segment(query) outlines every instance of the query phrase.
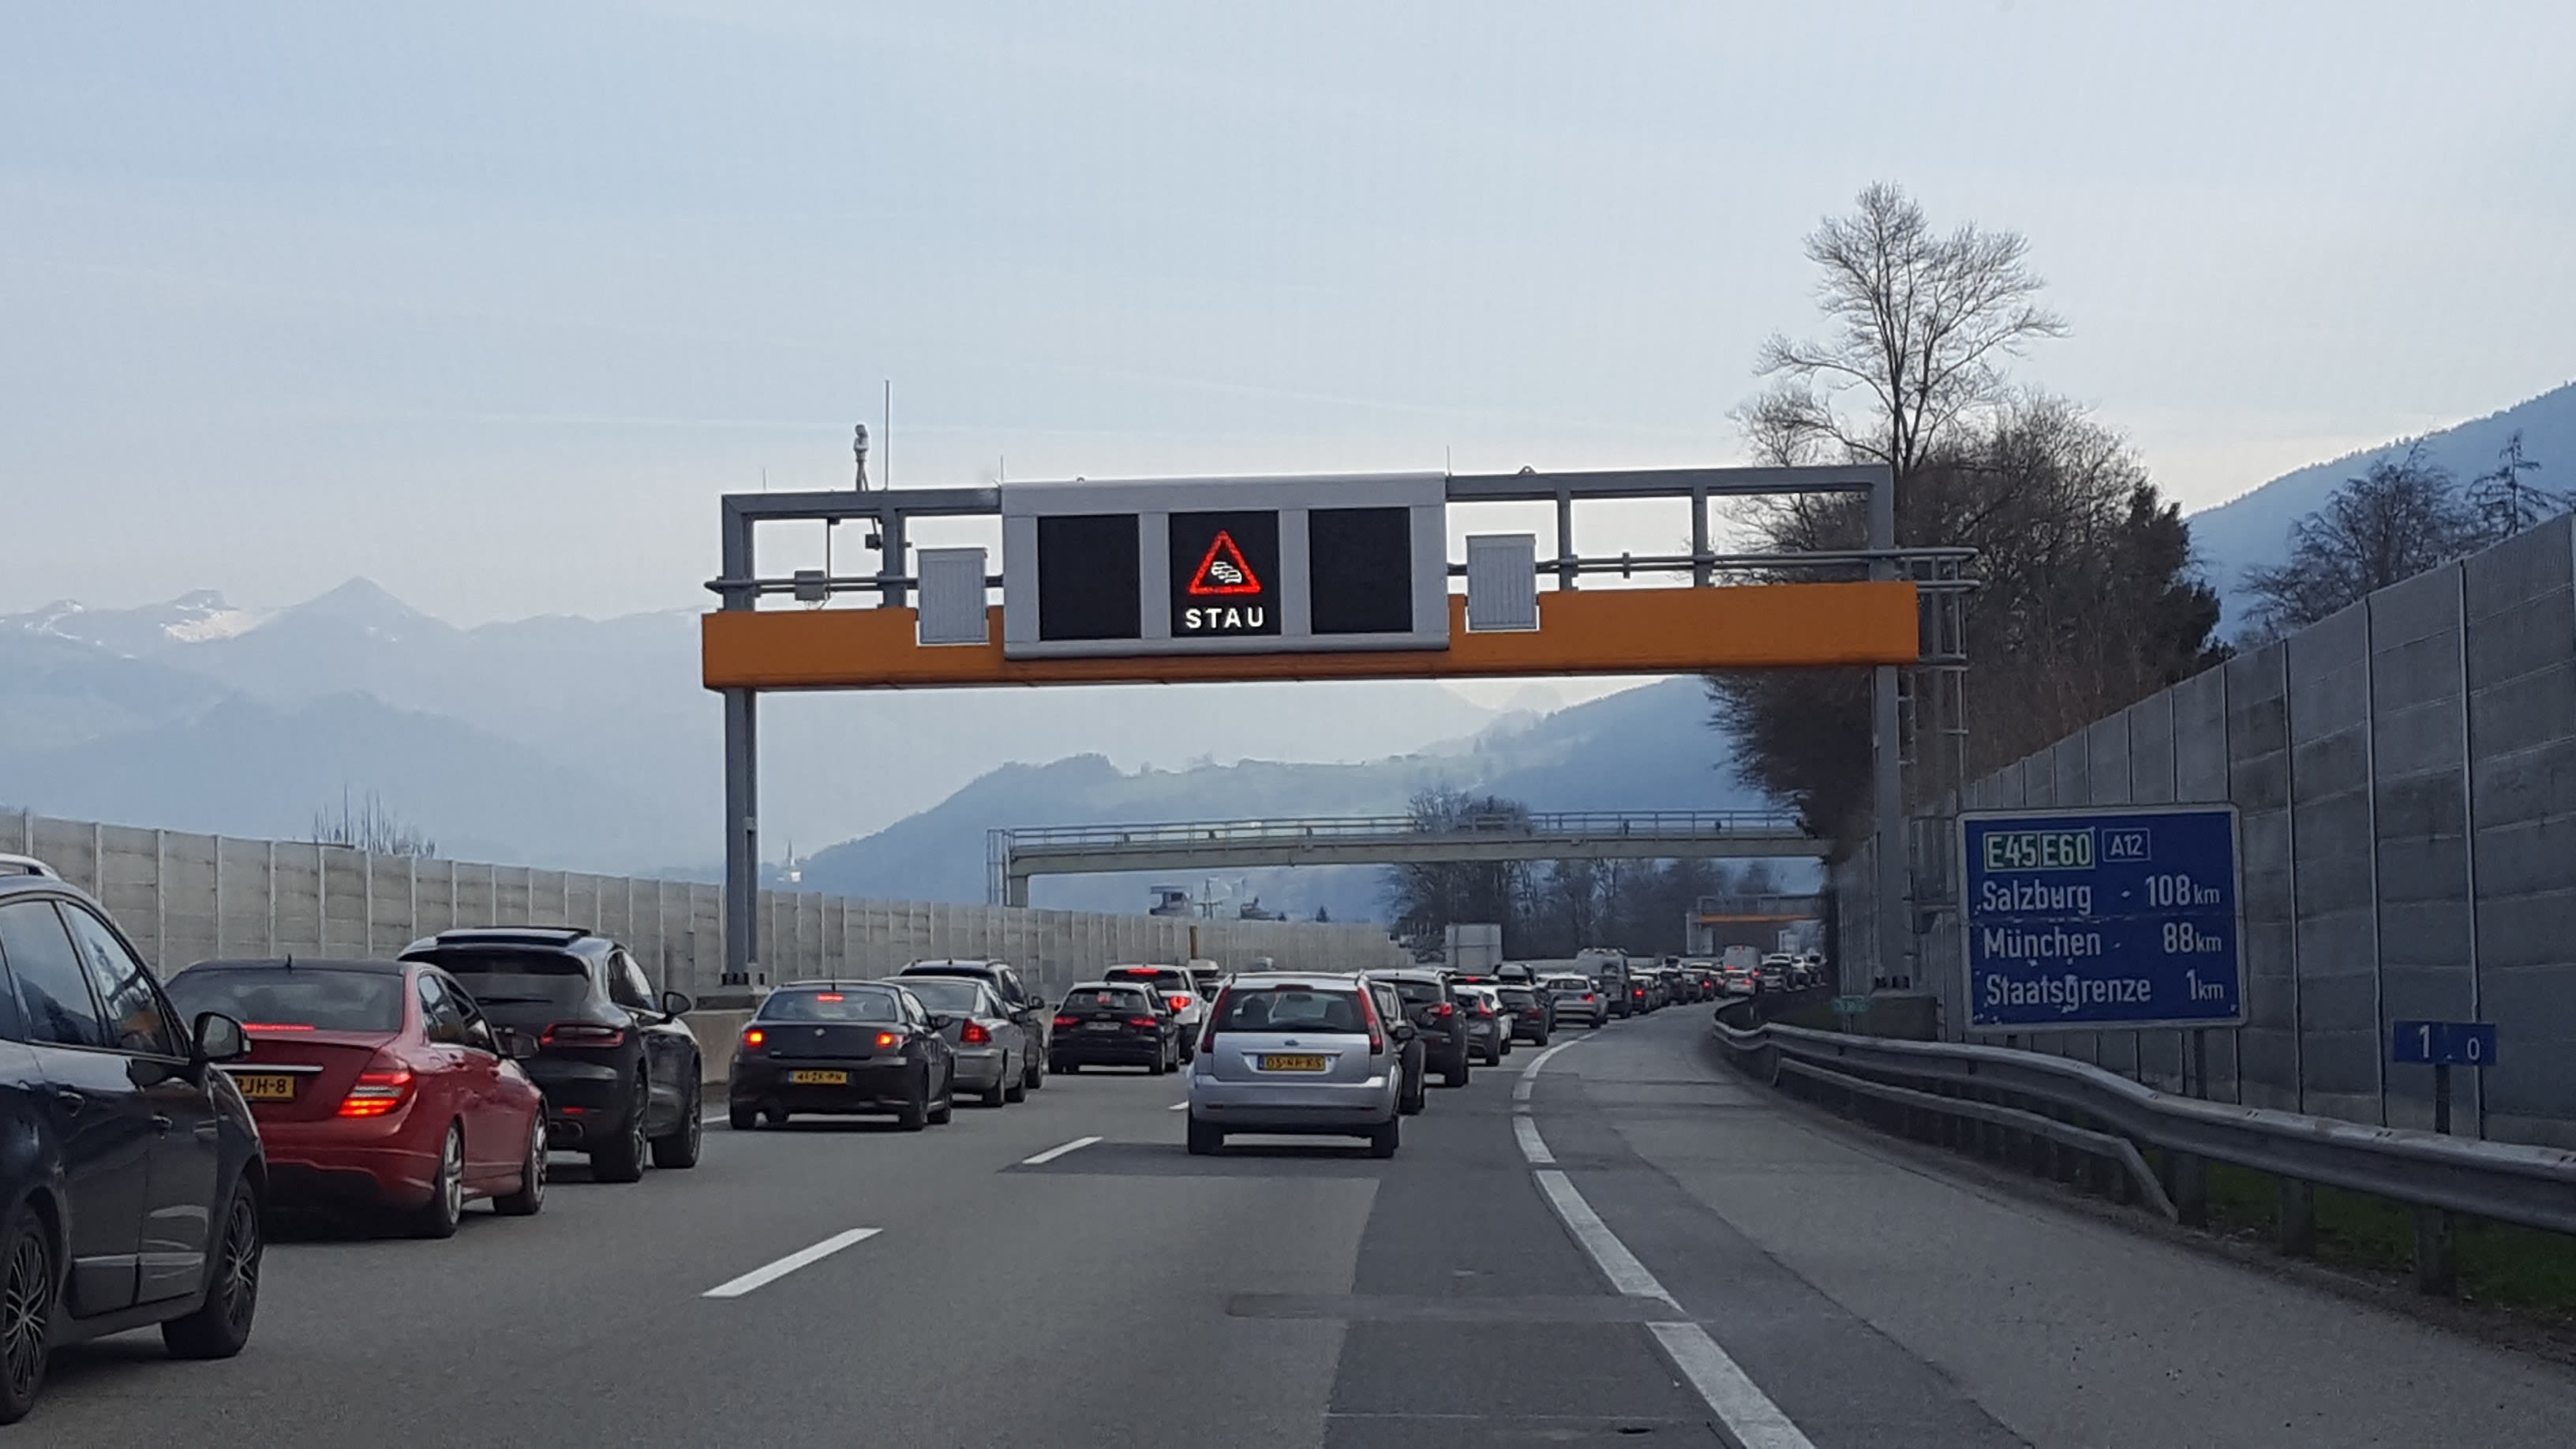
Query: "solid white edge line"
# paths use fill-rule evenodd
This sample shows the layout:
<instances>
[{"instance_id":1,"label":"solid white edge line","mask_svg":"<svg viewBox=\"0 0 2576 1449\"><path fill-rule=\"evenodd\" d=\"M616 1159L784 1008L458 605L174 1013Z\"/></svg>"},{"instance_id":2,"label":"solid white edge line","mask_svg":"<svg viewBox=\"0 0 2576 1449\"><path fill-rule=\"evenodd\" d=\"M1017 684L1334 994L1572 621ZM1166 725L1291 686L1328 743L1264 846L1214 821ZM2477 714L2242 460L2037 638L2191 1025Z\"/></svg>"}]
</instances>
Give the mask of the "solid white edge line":
<instances>
[{"instance_id":1,"label":"solid white edge line","mask_svg":"<svg viewBox=\"0 0 2576 1449\"><path fill-rule=\"evenodd\" d=\"M1533 1175L1570 1233L1600 1267L1616 1292L1626 1296L1672 1300L1660 1283L1609 1230L1561 1170L1540 1170Z\"/></svg>"},{"instance_id":2,"label":"solid white edge line","mask_svg":"<svg viewBox=\"0 0 2576 1449\"><path fill-rule=\"evenodd\" d=\"M733 1298L742 1296L768 1283L876 1235L883 1231L873 1226L847 1230L719 1285L701 1294L706 1298Z\"/></svg>"},{"instance_id":3,"label":"solid white edge line","mask_svg":"<svg viewBox=\"0 0 2576 1449\"><path fill-rule=\"evenodd\" d=\"M1020 1165L1042 1165L1062 1157L1070 1153L1102 1141L1102 1137L1096 1135L1081 1137L1022 1159Z\"/></svg>"},{"instance_id":4,"label":"solid white edge line","mask_svg":"<svg viewBox=\"0 0 2576 1449\"><path fill-rule=\"evenodd\" d=\"M1663 1321L1646 1324L1667 1357L1745 1449L1815 1449L1811 1441L1696 1321ZM1680 1311L1668 1291L1609 1229L1562 1171L1543 1168L1532 1174L1568 1230L1621 1295L1656 1299ZM1515 1117L1515 1129L1525 1154L1533 1164L1554 1161L1530 1117ZM1554 1047L1526 1068L1519 1087L1528 1087Z\"/></svg>"},{"instance_id":5,"label":"solid white edge line","mask_svg":"<svg viewBox=\"0 0 2576 1449\"><path fill-rule=\"evenodd\" d=\"M1567 1041L1549 1047L1541 1051L1521 1072L1513 1088L1512 1099L1516 1102L1528 1101L1534 1089L1536 1077L1552 1056L1575 1043Z\"/></svg>"},{"instance_id":6,"label":"solid white edge line","mask_svg":"<svg viewBox=\"0 0 2576 1449\"><path fill-rule=\"evenodd\" d=\"M1181 1111L1186 1110L1189 1105L1188 1100L1184 1100L1171 1104L1166 1110L1175 1111Z\"/></svg>"},{"instance_id":7,"label":"solid white edge line","mask_svg":"<svg viewBox=\"0 0 2576 1449\"><path fill-rule=\"evenodd\" d=\"M1697 1322L1653 1322L1646 1325L1672 1362L1745 1449L1813 1449L1812 1443Z\"/></svg>"}]
</instances>

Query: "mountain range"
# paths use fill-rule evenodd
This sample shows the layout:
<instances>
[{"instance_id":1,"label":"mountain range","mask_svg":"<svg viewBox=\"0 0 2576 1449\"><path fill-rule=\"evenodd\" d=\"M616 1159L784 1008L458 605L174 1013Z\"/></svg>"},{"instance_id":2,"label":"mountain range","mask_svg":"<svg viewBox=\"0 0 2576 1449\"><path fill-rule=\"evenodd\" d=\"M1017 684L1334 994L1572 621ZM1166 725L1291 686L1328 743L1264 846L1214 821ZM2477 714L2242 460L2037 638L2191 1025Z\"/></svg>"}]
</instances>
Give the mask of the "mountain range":
<instances>
[{"instance_id":1,"label":"mountain range","mask_svg":"<svg viewBox=\"0 0 2576 1449\"><path fill-rule=\"evenodd\" d=\"M2449 469L2462 484L2497 466L2498 455L2515 433L2521 434L2525 456L2543 464L2529 481L2563 495L2576 491L2576 383L2569 383L2509 408L2416 438L2403 438L2289 472L2230 501L2191 515L2194 546L2208 575L2228 605L2228 629L2240 622L2247 599L2242 580L2249 566L2276 564L2287 556L2290 529L2299 518L2319 508L2336 488L2382 459L2401 455L2420 441L2428 459Z\"/></svg>"}]
</instances>

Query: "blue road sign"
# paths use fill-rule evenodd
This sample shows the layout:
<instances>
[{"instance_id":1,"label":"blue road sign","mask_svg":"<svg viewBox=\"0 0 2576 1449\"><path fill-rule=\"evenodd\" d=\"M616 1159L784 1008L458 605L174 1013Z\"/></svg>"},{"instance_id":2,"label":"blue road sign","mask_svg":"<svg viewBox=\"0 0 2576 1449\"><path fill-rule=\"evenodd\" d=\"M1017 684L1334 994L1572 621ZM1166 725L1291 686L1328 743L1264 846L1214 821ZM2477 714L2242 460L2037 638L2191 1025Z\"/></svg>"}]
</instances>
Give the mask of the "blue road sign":
<instances>
[{"instance_id":1,"label":"blue road sign","mask_svg":"<svg viewBox=\"0 0 2576 1449\"><path fill-rule=\"evenodd\" d=\"M2392 1025L2391 1061L2401 1063L2484 1067L2497 1061L2497 1035L2494 1023L2426 1021L2399 1021Z\"/></svg>"},{"instance_id":2,"label":"blue road sign","mask_svg":"<svg viewBox=\"0 0 2576 1449\"><path fill-rule=\"evenodd\" d=\"M1965 812L1960 823L1968 1026L1975 1030L2032 1031L2105 1027L2230 1025L2243 1022L2242 922L2236 812L2232 804Z\"/></svg>"}]
</instances>

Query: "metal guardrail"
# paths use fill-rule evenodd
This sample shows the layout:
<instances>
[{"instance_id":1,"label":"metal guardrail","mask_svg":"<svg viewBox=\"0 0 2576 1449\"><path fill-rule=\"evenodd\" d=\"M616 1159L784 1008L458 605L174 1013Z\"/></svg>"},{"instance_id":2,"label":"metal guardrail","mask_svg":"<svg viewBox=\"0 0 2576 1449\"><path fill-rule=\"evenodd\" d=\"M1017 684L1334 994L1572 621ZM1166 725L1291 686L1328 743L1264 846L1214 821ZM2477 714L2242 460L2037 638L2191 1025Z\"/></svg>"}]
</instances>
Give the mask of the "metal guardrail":
<instances>
[{"instance_id":1,"label":"metal guardrail","mask_svg":"<svg viewBox=\"0 0 2576 1449\"><path fill-rule=\"evenodd\" d=\"M1901 1090L1907 1107L1988 1121L1999 1104L1951 1094L1973 1092L2017 1100L2025 1114L2065 1127L2063 1119L2026 1112L2030 1105L2083 1118L2126 1143L2150 1145L2171 1154L2238 1165L2294 1182L2343 1188L2411 1205L2542 1229L2576 1233L2576 1152L2354 1123L2271 1109L2239 1106L2168 1094L2084 1062L2002 1047L1870 1037L1773 1024L1742 1027L1720 1018L1715 1032L1727 1051L1774 1082L1783 1074L1809 1076L1873 1096L1873 1089Z\"/></svg>"},{"instance_id":2,"label":"metal guardrail","mask_svg":"<svg viewBox=\"0 0 2576 1449\"><path fill-rule=\"evenodd\" d=\"M1288 818L1000 828L992 833L1013 845L1075 847L1091 845L1181 845L1211 841L1256 842L1401 837L1594 836L1689 839L1731 834L1806 836L1798 817L1790 812L1745 811L1560 812L1469 817L1442 827L1427 826L1407 815Z\"/></svg>"}]
</instances>

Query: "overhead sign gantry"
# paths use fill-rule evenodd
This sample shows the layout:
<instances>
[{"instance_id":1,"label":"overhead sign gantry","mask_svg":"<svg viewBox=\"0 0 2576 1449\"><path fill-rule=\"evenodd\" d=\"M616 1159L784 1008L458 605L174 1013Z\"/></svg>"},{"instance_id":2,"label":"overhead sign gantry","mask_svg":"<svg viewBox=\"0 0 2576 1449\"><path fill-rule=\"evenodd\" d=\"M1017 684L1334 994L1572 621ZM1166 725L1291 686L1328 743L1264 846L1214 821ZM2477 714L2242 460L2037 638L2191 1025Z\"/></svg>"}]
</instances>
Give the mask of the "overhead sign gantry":
<instances>
[{"instance_id":1,"label":"overhead sign gantry","mask_svg":"<svg viewBox=\"0 0 2576 1449\"><path fill-rule=\"evenodd\" d=\"M723 500L723 575L708 584L723 603L703 620L703 682L726 698L727 984L757 979L756 694L763 691L1157 682L1693 673L1754 667L1872 667L1882 933L1910 933L1899 797L1896 670L1909 665L1954 665L1967 549L1896 549L1892 481L1882 465L1476 475L1394 474L1041 483L990 487L727 495ZM1783 494L1853 494L1867 497L1868 548L1801 554L1720 554L1709 545L1709 499ZM1575 506L1614 498L1688 501L1691 552L1582 556L1574 546ZM759 574L754 528L790 521L868 523L881 566L874 575ZM1506 502L1555 504L1555 556L1542 560L1532 533L1468 534L1463 560L1449 558L1452 512ZM909 548L911 520L981 516L1001 523L1000 571L981 548ZM1611 573L1679 578L1678 586L1582 590L1584 576ZM785 595L815 607L848 593L877 595L876 608L762 609L762 600Z\"/></svg>"}]
</instances>

